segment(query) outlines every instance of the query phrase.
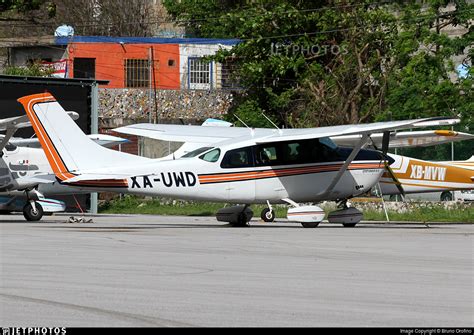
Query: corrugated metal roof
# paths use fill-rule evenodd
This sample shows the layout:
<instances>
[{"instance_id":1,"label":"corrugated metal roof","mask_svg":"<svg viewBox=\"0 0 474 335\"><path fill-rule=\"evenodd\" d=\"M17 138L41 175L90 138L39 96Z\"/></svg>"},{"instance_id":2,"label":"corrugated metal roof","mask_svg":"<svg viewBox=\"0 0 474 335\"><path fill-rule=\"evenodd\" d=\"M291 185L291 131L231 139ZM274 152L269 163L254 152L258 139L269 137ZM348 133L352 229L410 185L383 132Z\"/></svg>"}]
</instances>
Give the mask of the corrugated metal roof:
<instances>
[{"instance_id":1,"label":"corrugated metal roof","mask_svg":"<svg viewBox=\"0 0 474 335\"><path fill-rule=\"evenodd\" d=\"M169 38L147 37L120 37L98 36L74 36L70 37L56 37L55 42L58 45L66 45L70 43L112 43L135 44L211 44L234 45L239 43L240 39L223 39L201 38Z\"/></svg>"}]
</instances>

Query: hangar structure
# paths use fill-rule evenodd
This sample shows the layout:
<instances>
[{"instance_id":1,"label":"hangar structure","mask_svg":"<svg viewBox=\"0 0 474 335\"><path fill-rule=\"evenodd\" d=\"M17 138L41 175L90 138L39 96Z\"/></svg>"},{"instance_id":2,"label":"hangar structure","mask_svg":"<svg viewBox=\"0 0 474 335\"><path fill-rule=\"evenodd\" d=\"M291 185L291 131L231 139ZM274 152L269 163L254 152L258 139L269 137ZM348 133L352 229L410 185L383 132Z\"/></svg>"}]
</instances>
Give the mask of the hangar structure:
<instances>
[{"instance_id":1,"label":"hangar structure","mask_svg":"<svg viewBox=\"0 0 474 335\"><path fill-rule=\"evenodd\" d=\"M108 80L50 78L14 76L0 75L0 90L1 118L7 118L25 114L23 107L16 100L25 95L47 91L57 97L68 111L73 111L79 114L79 118L76 121L80 128L87 134L98 133L98 85L108 85ZM97 193L90 195L75 195L82 209L86 209L93 213L97 213ZM76 200L71 196L53 196L54 198L65 201L67 205L67 211L78 211ZM33 136L34 132L32 128L24 128L18 130L14 136L16 137L29 138Z\"/></svg>"}]
</instances>

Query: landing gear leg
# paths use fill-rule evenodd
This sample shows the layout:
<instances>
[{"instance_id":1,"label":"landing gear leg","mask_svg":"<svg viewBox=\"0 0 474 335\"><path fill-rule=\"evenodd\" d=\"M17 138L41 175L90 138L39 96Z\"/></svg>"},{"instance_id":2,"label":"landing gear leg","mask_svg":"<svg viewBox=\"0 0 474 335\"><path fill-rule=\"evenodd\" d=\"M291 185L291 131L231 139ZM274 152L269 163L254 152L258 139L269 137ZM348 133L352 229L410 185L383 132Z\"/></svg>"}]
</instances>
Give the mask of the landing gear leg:
<instances>
[{"instance_id":1,"label":"landing gear leg","mask_svg":"<svg viewBox=\"0 0 474 335\"><path fill-rule=\"evenodd\" d=\"M267 203L268 207L263 209L261 212L261 219L265 222L273 222L275 219L275 213L271 205L267 199Z\"/></svg>"}]
</instances>

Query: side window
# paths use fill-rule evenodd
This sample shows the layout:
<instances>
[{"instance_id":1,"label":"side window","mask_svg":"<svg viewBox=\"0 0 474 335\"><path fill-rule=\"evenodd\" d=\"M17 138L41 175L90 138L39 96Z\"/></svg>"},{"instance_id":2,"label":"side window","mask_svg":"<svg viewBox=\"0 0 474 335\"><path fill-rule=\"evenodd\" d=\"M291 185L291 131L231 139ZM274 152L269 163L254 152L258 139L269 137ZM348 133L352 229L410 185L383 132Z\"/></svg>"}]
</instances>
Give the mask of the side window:
<instances>
[{"instance_id":1,"label":"side window","mask_svg":"<svg viewBox=\"0 0 474 335\"><path fill-rule=\"evenodd\" d=\"M329 162L336 161L340 160L337 150L332 148L329 146L320 142L318 139L317 141L313 142L311 152L311 160L314 162Z\"/></svg>"},{"instance_id":2,"label":"side window","mask_svg":"<svg viewBox=\"0 0 474 335\"><path fill-rule=\"evenodd\" d=\"M220 149L214 149L200 156L199 158L205 161L210 162L215 162L219 159L220 155Z\"/></svg>"},{"instance_id":3,"label":"side window","mask_svg":"<svg viewBox=\"0 0 474 335\"><path fill-rule=\"evenodd\" d=\"M232 168L249 167L253 167L252 151L250 146L245 148L241 148L228 151L225 155L222 161L221 166L223 168Z\"/></svg>"},{"instance_id":4,"label":"side window","mask_svg":"<svg viewBox=\"0 0 474 335\"><path fill-rule=\"evenodd\" d=\"M268 145L264 146L257 146L256 149L256 164L257 166L261 166L276 165L277 163L278 158L277 151L277 147L273 145Z\"/></svg>"},{"instance_id":5,"label":"side window","mask_svg":"<svg viewBox=\"0 0 474 335\"><path fill-rule=\"evenodd\" d=\"M300 143L296 142L290 142L288 143L283 143L283 164L293 164L302 163L302 156L301 147Z\"/></svg>"}]
</instances>

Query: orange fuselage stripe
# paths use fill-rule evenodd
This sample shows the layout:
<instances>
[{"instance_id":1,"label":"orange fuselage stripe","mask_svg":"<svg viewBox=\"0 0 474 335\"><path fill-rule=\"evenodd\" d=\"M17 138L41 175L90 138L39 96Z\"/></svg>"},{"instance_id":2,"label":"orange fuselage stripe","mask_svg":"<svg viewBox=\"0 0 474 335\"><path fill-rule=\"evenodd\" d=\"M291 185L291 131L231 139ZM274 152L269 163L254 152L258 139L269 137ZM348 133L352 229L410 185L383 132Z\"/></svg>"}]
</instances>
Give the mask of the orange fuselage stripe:
<instances>
[{"instance_id":1,"label":"orange fuselage stripe","mask_svg":"<svg viewBox=\"0 0 474 335\"><path fill-rule=\"evenodd\" d=\"M243 181L247 180L268 178L289 176L312 173L336 171L340 169L343 164L336 164L332 165L324 165L296 168L292 168L276 170L268 170L234 173L228 173L209 175L199 175L199 181L201 184L222 182L229 181ZM384 167L384 164L364 163L355 163L349 165L348 169L358 169L362 168L369 169L375 169Z\"/></svg>"}]
</instances>

